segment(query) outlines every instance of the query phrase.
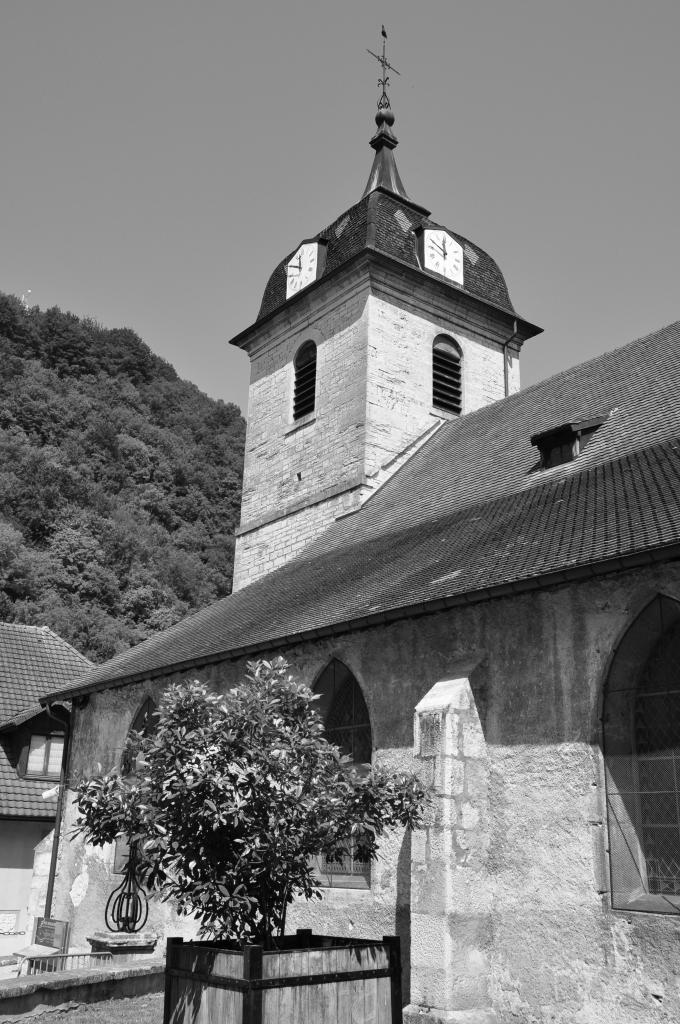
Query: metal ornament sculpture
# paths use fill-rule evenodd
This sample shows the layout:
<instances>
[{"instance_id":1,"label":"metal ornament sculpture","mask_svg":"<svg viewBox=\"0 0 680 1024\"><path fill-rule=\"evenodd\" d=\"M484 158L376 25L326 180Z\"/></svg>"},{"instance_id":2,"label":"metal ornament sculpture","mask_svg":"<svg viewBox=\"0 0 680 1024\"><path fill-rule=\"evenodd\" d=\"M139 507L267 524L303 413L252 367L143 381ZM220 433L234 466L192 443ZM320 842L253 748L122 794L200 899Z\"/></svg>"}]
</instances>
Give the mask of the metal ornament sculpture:
<instances>
[{"instance_id":1,"label":"metal ornament sculpture","mask_svg":"<svg viewBox=\"0 0 680 1024\"><path fill-rule=\"evenodd\" d=\"M148 916L148 899L137 877L137 856L136 843L131 845L122 883L111 893L106 904L105 917L106 926L110 931L131 934L141 931L146 923Z\"/></svg>"},{"instance_id":2,"label":"metal ornament sculpture","mask_svg":"<svg viewBox=\"0 0 680 1024\"><path fill-rule=\"evenodd\" d=\"M391 109L389 98L387 94L387 88L389 84L389 78L387 74L388 69L398 75L401 73L387 61L386 56L386 49L387 33L384 25L382 25L382 54L381 56L368 49L366 51L381 64L382 70L382 77L378 79L378 87L382 90L377 105L379 111Z\"/></svg>"}]
</instances>

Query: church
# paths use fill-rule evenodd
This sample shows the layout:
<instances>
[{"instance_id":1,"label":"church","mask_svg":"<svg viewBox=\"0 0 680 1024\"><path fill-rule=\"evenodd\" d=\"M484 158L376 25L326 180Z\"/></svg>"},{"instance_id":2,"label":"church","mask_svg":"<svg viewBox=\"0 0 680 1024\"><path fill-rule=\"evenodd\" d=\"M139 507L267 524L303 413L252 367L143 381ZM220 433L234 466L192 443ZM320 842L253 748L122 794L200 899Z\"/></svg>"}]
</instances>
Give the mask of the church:
<instances>
[{"instance_id":1,"label":"church","mask_svg":"<svg viewBox=\"0 0 680 1024\"><path fill-rule=\"evenodd\" d=\"M520 391L521 347L541 330L514 310L503 274L491 256L409 198L396 167L393 111L380 101L369 178L362 196L315 236L300 239L270 274L256 321L233 340L252 361L243 494L232 594L48 695L44 702L73 701L69 783L119 762L126 735L171 683L198 677L220 691L242 679L247 661L283 654L296 676L317 692L328 730L357 761L417 772L433 795L425 827L413 834L392 834L371 866L355 859L320 867L324 901L294 906L289 927L368 937L398 933L402 941L406 1021L642 1024L680 1019L680 560L680 323L668 327ZM105 900L116 884L113 849L95 849L71 838L75 810L66 799L52 914L70 920L75 945L101 927ZM167 905L152 904L150 922L161 934L191 934Z\"/></svg>"}]
</instances>

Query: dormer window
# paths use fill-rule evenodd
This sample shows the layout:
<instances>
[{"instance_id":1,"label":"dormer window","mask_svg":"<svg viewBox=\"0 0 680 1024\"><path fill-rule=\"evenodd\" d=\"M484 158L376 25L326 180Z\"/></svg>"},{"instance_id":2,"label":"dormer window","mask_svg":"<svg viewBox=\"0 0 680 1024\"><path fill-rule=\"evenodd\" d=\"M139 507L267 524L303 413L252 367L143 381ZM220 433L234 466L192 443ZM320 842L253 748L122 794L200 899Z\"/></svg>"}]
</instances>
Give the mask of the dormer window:
<instances>
[{"instance_id":1,"label":"dormer window","mask_svg":"<svg viewBox=\"0 0 680 1024\"><path fill-rule=\"evenodd\" d=\"M59 779L61 772L61 768L64 743L64 734L35 734L31 736L26 767L26 777Z\"/></svg>"},{"instance_id":2,"label":"dormer window","mask_svg":"<svg viewBox=\"0 0 680 1024\"><path fill-rule=\"evenodd\" d=\"M571 421L545 431L535 434L531 438L531 443L539 449L541 460L541 468L545 469L571 462L583 451L597 430L608 417L608 414L578 421Z\"/></svg>"},{"instance_id":3,"label":"dormer window","mask_svg":"<svg viewBox=\"0 0 680 1024\"><path fill-rule=\"evenodd\" d=\"M315 407L316 367L317 356L315 343L307 340L297 352L294 362L295 379L294 386L293 411L293 419L297 420L313 412Z\"/></svg>"},{"instance_id":4,"label":"dormer window","mask_svg":"<svg viewBox=\"0 0 680 1024\"><path fill-rule=\"evenodd\" d=\"M433 393L432 402L434 407L459 416L462 412L462 356L459 348L453 340L443 335L439 335L433 342Z\"/></svg>"}]
</instances>

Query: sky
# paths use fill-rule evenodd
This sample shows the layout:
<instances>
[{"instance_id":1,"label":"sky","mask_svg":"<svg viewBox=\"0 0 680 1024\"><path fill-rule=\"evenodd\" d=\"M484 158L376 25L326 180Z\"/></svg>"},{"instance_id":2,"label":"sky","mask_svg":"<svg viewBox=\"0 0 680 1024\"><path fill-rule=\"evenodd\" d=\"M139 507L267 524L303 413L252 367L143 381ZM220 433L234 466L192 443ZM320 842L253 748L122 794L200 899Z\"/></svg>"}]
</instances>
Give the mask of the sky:
<instances>
[{"instance_id":1,"label":"sky","mask_svg":"<svg viewBox=\"0 0 680 1024\"><path fill-rule=\"evenodd\" d=\"M0 183L1 187L0 288L45 308L56 305L109 326L129 326L200 389L247 409L248 358L227 341L255 321L268 274L301 240L321 230L361 197L371 165L378 68L365 49L379 50L381 23L388 29L388 58L401 74L390 76L399 168L407 193L438 220L488 251L500 264L518 314L545 329L525 345L521 361L523 386L680 319L678 184L680 180L680 133L678 128L680 5L676 0L418 0L314 0L269 0L2 0L0 15Z\"/></svg>"}]
</instances>

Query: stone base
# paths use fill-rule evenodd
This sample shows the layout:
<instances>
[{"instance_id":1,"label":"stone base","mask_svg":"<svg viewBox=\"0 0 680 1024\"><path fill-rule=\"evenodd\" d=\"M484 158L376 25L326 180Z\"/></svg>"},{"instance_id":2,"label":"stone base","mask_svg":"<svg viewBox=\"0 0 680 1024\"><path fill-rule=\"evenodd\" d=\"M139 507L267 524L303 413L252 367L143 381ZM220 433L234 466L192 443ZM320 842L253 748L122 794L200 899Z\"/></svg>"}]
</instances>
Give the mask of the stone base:
<instances>
[{"instance_id":1,"label":"stone base","mask_svg":"<svg viewBox=\"0 0 680 1024\"><path fill-rule=\"evenodd\" d=\"M133 934L105 932L97 932L87 939L93 953L106 952L111 953L116 963L123 963L141 957L150 957L154 955L158 939L157 935L152 930Z\"/></svg>"},{"instance_id":2,"label":"stone base","mask_svg":"<svg viewBox=\"0 0 680 1024\"><path fill-rule=\"evenodd\" d=\"M486 1008L459 1010L449 1010L432 1007L426 1007L410 1004L403 1008L403 1024L498 1024L498 1018L495 1011L491 1008Z\"/></svg>"}]
</instances>

